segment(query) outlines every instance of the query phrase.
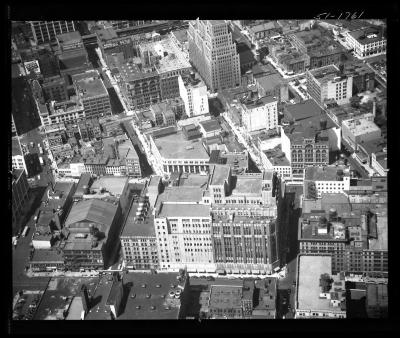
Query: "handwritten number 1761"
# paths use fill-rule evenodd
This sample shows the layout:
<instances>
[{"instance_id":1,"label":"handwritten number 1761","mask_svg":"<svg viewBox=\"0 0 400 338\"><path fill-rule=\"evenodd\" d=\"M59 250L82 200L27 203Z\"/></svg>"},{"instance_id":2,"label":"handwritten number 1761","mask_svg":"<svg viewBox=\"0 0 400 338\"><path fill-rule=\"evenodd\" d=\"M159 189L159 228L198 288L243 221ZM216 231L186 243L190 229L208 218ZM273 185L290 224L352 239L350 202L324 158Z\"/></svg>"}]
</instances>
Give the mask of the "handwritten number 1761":
<instances>
[{"instance_id":1,"label":"handwritten number 1761","mask_svg":"<svg viewBox=\"0 0 400 338\"><path fill-rule=\"evenodd\" d=\"M362 11L360 15L357 15L357 11L352 14L351 12L347 12L343 13L341 12L339 16L337 17L328 12L329 13L322 13L316 16L315 19L320 19L318 20L325 19L334 19L341 20L339 19L349 20L360 19L360 17L365 13L363 12Z\"/></svg>"}]
</instances>

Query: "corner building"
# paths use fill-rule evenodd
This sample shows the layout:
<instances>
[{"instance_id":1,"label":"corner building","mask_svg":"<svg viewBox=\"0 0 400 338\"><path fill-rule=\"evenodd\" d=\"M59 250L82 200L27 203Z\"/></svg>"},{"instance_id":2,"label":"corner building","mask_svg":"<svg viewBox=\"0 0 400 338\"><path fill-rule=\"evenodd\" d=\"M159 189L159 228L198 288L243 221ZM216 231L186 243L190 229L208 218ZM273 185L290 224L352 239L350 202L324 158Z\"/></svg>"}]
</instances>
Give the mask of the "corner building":
<instances>
[{"instance_id":1,"label":"corner building","mask_svg":"<svg viewBox=\"0 0 400 338\"><path fill-rule=\"evenodd\" d=\"M192 62L209 88L211 92L239 86L240 84L240 62L236 47L232 40L232 33L229 32L228 23L223 20L200 20L198 19L189 23L188 35L189 51L189 57Z\"/></svg>"}]
</instances>

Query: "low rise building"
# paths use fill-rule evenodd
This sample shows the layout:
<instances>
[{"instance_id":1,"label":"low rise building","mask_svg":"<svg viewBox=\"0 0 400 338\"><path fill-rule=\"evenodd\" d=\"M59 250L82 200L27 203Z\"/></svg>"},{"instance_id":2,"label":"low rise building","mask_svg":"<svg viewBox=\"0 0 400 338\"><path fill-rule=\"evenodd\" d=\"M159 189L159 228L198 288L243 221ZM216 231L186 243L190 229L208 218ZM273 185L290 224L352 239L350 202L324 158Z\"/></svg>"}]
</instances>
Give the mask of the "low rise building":
<instances>
[{"instance_id":1,"label":"low rise building","mask_svg":"<svg viewBox=\"0 0 400 338\"><path fill-rule=\"evenodd\" d=\"M299 255L297 259L298 261L297 283L295 317L296 319L301 318L322 318L327 319L346 318L345 291L345 283L344 276L340 275L332 275L331 257L328 255L324 256L320 255Z\"/></svg>"},{"instance_id":2,"label":"low rise building","mask_svg":"<svg viewBox=\"0 0 400 338\"><path fill-rule=\"evenodd\" d=\"M278 174L281 178L290 180L292 176L292 170L291 165L284 152L282 152L282 148L280 144L272 149L265 150L260 152L261 161L264 169L267 170L272 170Z\"/></svg>"},{"instance_id":3,"label":"low rise building","mask_svg":"<svg viewBox=\"0 0 400 338\"><path fill-rule=\"evenodd\" d=\"M12 152L11 156L12 160L11 166L12 164L12 170L16 169L20 170L24 170L26 175L28 174L27 168L26 167L24 153L20 143L19 138L18 136L14 136L13 138L12 136L12 146L11 150Z\"/></svg>"},{"instance_id":4,"label":"low rise building","mask_svg":"<svg viewBox=\"0 0 400 338\"><path fill-rule=\"evenodd\" d=\"M348 167L342 166L325 166L323 167L309 167L305 169L305 175L303 188L304 194L307 198L311 198L315 197L320 198L323 193L341 193L349 190L350 186L350 171Z\"/></svg>"},{"instance_id":5,"label":"low rise building","mask_svg":"<svg viewBox=\"0 0 400 338\"><path fill-rule=\"evenodd\" d=\"M277 71L271 66L262 66L262 73L258 75L254 75L256 87L260 97L269 96L276 97L279 103L283 101L289 101L288 87L288 83L284 80L283 80L281 75L277 73ZM254 73L254 67L253 70Z\"/></svg>"},{"instance_id":6,"label":"low rise building","mask_svg":"<svg viewBox=\"0 0 400 338\"><path fill-rule=\"evenodd\" d=\"M387 43L386 38L383 33L383 29L379 27L368 27L347 32L345 35L346 42L353 48L356 55L360 58L364 58L373 56L382 53L386 53Z\"/></svg>"},{"instance_id":7,"label":"low rise building","mask_svg":"<svg viewBox=\"0 0 400 338\"><path fill-rule=\"evenodd\" d=\"M342 136L345 141L355 150L357 150L359 144L363 144L365 142L376 140L381 138L381 130L374 122L374 115L371 113L361 115L350 118L342 121Z\"/></svg>"},{"instance_id":8,"label":"low rise building","mask_svg":"<svg viewBox=\"0 0 400 338\"><path fill-rule=\"evenodd\" d=\"M199 124L200 130L203 135L204 138L208 138L212 137L219 136L222 131L222 129L220 123L215 119L212 119L208 120L199 122Z\"/></svg>"},{"instance_id":9,"label":"low rise building","mask_svg":"<svg viewBox=\"0 0 400 338\"><path fill-rule=\"evenodd\" d=\"M206 172L208 169L209 156L203 146L202 143L197 140L187 140L184 136L183 131L175 132L169 135L157 137L153 133L153 136L149 136L152 151L158 162L162 166L164 173L170 173L176 171L196 173L202 172Z\"/></svg>"},{"instance_id":10,"label":"low rise building","mask_svg":"<svg viewBox=\"0 0 400 338\"><path fill-rule=\"evenodd\" d=\"M358 151L355 152L356 157L358 157L361 162L365 162L364 158L358 154L363 154L367 159L366 163L371 167L369 168L374 169L375 175L382 176L387 176L389 169L387 166L387 143L384 139L381 138L372 140L368 141L365 141L359 144L358 145Z\"/></svg>"},{"instance_id":11,"label":"low rise building","mask_svg":"<svg viewBox=\"0 0 400 338\"><path fill-rule=\"evenodd\" d=\"M30 270L33 272L45 272L61 270L64 268L64 260L63 256L61 252L54 249L54 250L39 249L34 251L32 258L29 263Z\"/></svg>"},{"instance_id":12,"label":"low rise building","mask_svg":"<svg viewBox=\"0 0 400 338\"><path fill-rule=\"evenodd\" d=\"M46 101L67 101L68 99L67 83L63 77L56 75L56 76L44 78L44 79L41 85Z\"/></svg>"}]
</instances>

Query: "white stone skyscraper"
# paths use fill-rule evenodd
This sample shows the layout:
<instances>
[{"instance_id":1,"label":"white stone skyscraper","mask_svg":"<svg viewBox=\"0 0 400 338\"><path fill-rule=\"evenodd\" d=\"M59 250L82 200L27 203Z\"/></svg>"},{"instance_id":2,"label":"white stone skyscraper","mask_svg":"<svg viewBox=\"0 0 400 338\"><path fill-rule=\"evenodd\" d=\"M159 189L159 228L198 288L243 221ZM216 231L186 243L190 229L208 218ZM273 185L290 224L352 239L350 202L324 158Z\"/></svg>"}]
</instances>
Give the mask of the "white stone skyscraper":
<instances>
[{"instance_id":1,"label":"white stone skyscraper","mask_svg":"<svg viewBox=\"0 0 400 338\"><path fill-rule=\"evenodd\" d=\"M195 67L209 88L212 93L218 90L235 87L240 85L240 62L236 47L232 39L232 35L229 31L228 27L228 23L223 20L200 20L198 19L189 23L188 37L189 47L189 57Z\"/></svg>"}]
</instances>

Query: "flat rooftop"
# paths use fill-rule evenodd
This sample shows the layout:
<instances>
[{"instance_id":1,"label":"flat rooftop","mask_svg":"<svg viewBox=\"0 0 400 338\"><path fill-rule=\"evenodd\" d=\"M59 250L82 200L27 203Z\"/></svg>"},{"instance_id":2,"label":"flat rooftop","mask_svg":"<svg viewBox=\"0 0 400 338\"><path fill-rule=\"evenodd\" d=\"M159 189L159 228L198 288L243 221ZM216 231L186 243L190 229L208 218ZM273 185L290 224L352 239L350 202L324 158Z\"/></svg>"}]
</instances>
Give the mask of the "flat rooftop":
<instances>
[{"instance_id":1,"label":"flat rooftop","mask_svg":"<svg viewBox=\"0 0 400 338\"><path fill-rule=\"evenodd\" d=\"M257 177L242 177L239 175L237 176L236 177L236 183L235 187L232 192L232 195L240 195L257 196L261 196L262 186L262 179Z\"/></svg>"},{"instance_id":2,"label":"flat rooftop","mask_svg":"<svg viewBox=\"0 0 400 338\"><path fill-rule=\"evenodd\" d=\"M184 286L177 281L178 273L171 273L159 272L156 274L133 272L135 273L129 273L123 276L123 281L124 285L132 283L129 293L124 311L117 319L150 320L178 319L180 304L179 299L171 299L168 292L181 290L178 285Z\"/></svg>"},{"instance_id":3,"label":"flat rooftop","mask_svg":"<svg viewBox=\"0 0 400 338\"><path fill-rule=\"evenodd\" d=\"M20 155L22 156L21 148L20 148L18 140L18 136L14 136L16 137L12 137L12 156Z\"/></svg>"},{"instance_id":4,"label":"flat rooftop","mask_svg":"<svg viewBox=\"0 0 400 338\"><path fill-rule=\"evenodd\" d=\"M208 175L203 175L192 173L182 173L179 180L179 186L184 187L191 187L206 188L208 181Z\"/></svg>"},{"instance_id":5,"label":"flat rooftop","mask_svg":"<svg viewBox=\"0 0 400 338\"><path fill-rule=\"evenodd\" d=\"M210 184L211 185L222 185L226 182L227 182L229 178L230 168L229 166L223 165L216 165L214 170L213 171L212 178Z\"/></svg>"},{"instance_id":6,"label":"flat rooftop","mask_svg":"<svg viewBox=\"0 0 400 338\"><path fill-rule=\"evenodd\" d=\"M93 190L99 190L102 188L109 192L113 195L118 196L116 195L121 195L125 187L128 183L129 179L126 177L104 176L95 180L91 186L92 191Z\"/></svg>"},{"instance_id":7,"label":"flat rooftop","mask_svg":"<svg viewBox=\"0 0 400 338\"><path fill-rule=\"evenodd\" d=\"M273 166L290 166L290 163L285 154L286 153L283 153L281 149L281 145L279 145L275 147L276 148L265 150L263 151Z\"/></svg>"},{"instance_id":8,"label":"flat rooftop","mask_svg":"<svg viewBox=\"0 0 400 338\"><path fill-rule=\"evenodd\" d=\"M334 80L337 77L339 77L339 80L343 80L341 79L348 77L340 74L339 68L334 65L328 65L323 67L322 67L312 70L309 71L312 76L320 83L323 83Z\"/></svg>"},{"instance_id":9,"label":"flat rooftop","mask_svg":"<svg viewBox=\"0 0 400 338\"><path fill-rule=\"evenodd\" d=\"M246 108L251 109L257 108L257 107L261 106L274 102L278 102L278 98L273 96L274 95L270 95L268 96L264 96L256 100L252 101L249 103L245 102L245 104Z\"/></svg>"},{"instance_id":10,"label":"flat rooftop","mask_svg":"<svg viewBox=\"0 0 400 338\"><path fill-rule=\"evenodd\" d=\"M330 275L332 274L332 257L328 256L322 256L300 255L298 259L298 282L297 295L298 309L307 310L324 310L335 311L336 308L339 312L341 307L335 308L330 306L330 300L320 298L321 288L319 285L320 276L326 273Z\"/></svg>"},{"instance_id":11,"label":"flat rooftop","mask_svg":"<svg viewBox=\"0 0 400 338\"><path fill-rule=\"evenodd\" d=\"M291 120L300 121L309 118L322 115L321 114L321 109L318 105L314 100L310 99L310 100L303 101L299 103L291 105L286 105L285 108L285 116Z\"/></svg>"},{"instance_id":12,"label":"flat rooftop","mask_svg":"<svg viewBox=\"0 0 400 338\"><path fill-rule=\"evenodd\" d=\"M365 28L352 31L348 33L351 36L355 39L361 44L369 44L378 41L385 40L385 38L382 33L383 33L381 28L380 30L378 27L367 27L369 28Z\"/></svg>"},{"instance_id":13,"label":"flat rooftop","mask_svg":"<svg viewBox=\"0 0 400 338\"><path fill-rule=\"evenodd\" d=\"M138 221L136 218L136 212L138 208L139 204L137 203L133 203L126 219L125 224L120 236L143 236L148 237L153 236L155 237L154 221L154 217L152 214L152 210L148 210L148 216L142 221Z\"/></svg>"},{"instance_id":14,"label":"flat rooftop","mask_svg":"<svg viewBox=\"0 0 400 338\"><path fill-rule=\"evenodd\" d=\"M49 263L51 262L64 263L64 259L62 254L61 253L57 253L57 251L49 249L50 250L42 249L38 249L40 250L35 250L33 256L31 260L31 263L35 263L44 262Z\"/></svg>"},{"instance_id":15,"label":"flat rooftop","mask_svg":"<svg viewBox=\"0 0 400 338\"><path fill-rule=\"evenodd\" d=\"M305 179L307 180L318 181L343 181L343 177L345 176L349 176L349 171L347 174L345 173L346 167L344 166L337 166L332 167L330 166L326 166L324 167L310 167L306 168L305 175Z\"/></svg>"},{"instance_id":16,"label":"flat rooftop","mask_svg":"<svg viewBox=\"0 0 400 338\"><path fill-rule=\"evenodd\" d=\"M76 85L78 89L83 91L82 93L84 98L88 98L98 96L104 96L102 95L108 96L108 92L103 82L100 78L87 78L78 81L77 80Z\"/></svg>"},{"instance_id":17,"label":"flat rooftop","mask_svg":"<svg viewBox=\"0 0 400 338\"><path fill-rule=\"evenodd\" d=\"M242 286L212 285L211 287L209 304L210 308L227 309L242 309L242 292L243 294Z\"/></svg>"},{"instance_id":18,"label":"flat rooftop","mask_svg":"<svg viewBox=\"0 0 400 338\"><path fill-rule=\"evenodd\" d=\"M369 119L360 117L362 118L352 119L350 119L342 121L342 124L346 125L347 129L348 127L354 135L355 136L363 135L367 133L377 132L381 132L381 130L374 122L369 120Z\"/></svg>"},{"instance_id":19,"label":"flat rooftop","mask_svg":"<svg viewBox=\"0 0 400 338\"><path fill-rule=\"evenodd\" d=\"M70 32L64 33L56 36L59 43L64 45L73 44L77 43L82 42L82 38L79 32L77 31L74 31Z\"/></svg>"},{"instance_id":20,"label":"flat rooftop","mask_svg":"<svg viewBox=\"0 0 400 338\"><path fill-rule=\"evenodd\" d=\"M202 193L204 189L197 187L173 186L171 187L167 187L162 194L159 195L157 201L157 205L165 201L166 202L200 202L202 199Z\"/></svg>"},{"instance_id":21,"label":"flat rooftop","mask_svg":"<svg viewBox=\"0 0 400 338\"><path fill-rule=\"evenodd\" d=\"M163 73L167 72L174 71L186 68L192 68L189 62L186 58L181 50L174 43L171 38L161 40L141 45L142 50L147 50L151 51L153 55L158 55L160 58L159 63L156 67L159 73Z\"/></svg>"},{"instance_id":22,"label":"flat rooftop","mask_svg":"<svg viewBox=\"0 0 400 338\"><path fill-rule=\"evenodd\" d=\"M205 160L210 158L203 146L202 143L197 140L186 140L182 132L177 132L169 135L157 138L154 141L162 157L169 159L201 159Z\"/></svg>"},{"instance_id":23,"label":"flat rooftop","mask_svg":"<svg viewBox=\"0 0 400 338\"><path fill-rule=\"evenodd\" d=\"M206 132L216 131L221 129L221 126L217 120L213 119L205 121L201 121L199 124L203 127Z\"/></svg>"},{"instance_id":24,"label":"flat rooftop","mask_svg":"<svg viewBox=\"0 0 400 338\"><path fill-rule=\"evenodd\" d=\"M162 203L160 209L158 216L159 218L168 217L186 217L190 218L201 217L207 218L210 217L210 205L194 204L170 204Z\"/></svg>"},{"instance_id":25,"label":"flat rooftop","mask_svg":"<svg viewBox=\"0 0 400 338\"><path fill-rule=\"evenodd\" d=\"M388 250L388 228L387 213L385 210L384 212L380 212L378 216L377 217L377 221L376 225L377 229L377 239L369 239L369 249L374 250Z\"/></svg>"}]
</instances>

